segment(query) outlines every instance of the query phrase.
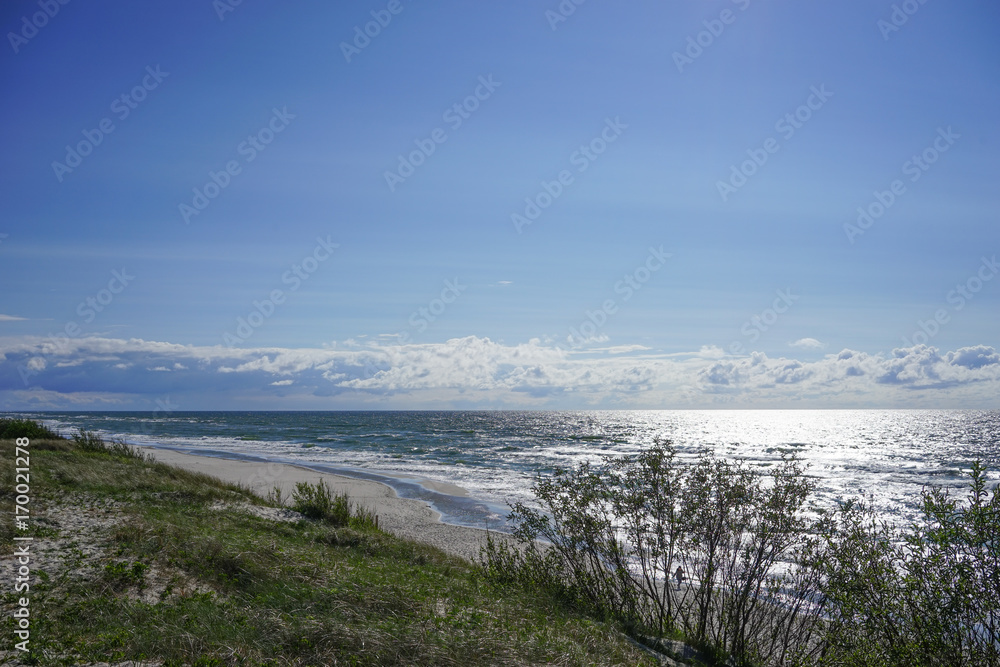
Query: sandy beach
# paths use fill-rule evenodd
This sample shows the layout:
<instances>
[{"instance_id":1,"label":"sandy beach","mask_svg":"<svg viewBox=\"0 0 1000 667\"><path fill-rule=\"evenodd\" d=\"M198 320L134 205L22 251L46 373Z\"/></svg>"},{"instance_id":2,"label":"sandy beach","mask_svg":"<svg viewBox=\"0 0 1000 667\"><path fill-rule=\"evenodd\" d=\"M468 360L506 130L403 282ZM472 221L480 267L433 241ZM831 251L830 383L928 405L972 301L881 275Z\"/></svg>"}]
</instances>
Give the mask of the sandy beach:
<instances>
[{"instance_id":1,"label":"sandy beach","mask_svg":"<svg viewBox=\"0 0 1000 667\"><path fill-rule=\"evenodd\" d=\"M158 448L142 447L157 460L181 468L213 476L227 482L244 484L259 495L266 496L275 487L279 488L287 503L298 482L326 481L334 493L346 493L353 502L374 512L378 517L380 527L397 536L430 544L449 553L472 561L477 557L486 535L485 530L442 523L440 514L423 501L400 498L393 489L382 483L316 471L287 464L253 462L192 455ZM459 487L447 484L436 484L435 491L460 496L465 492Z\"/></svg>"}]
</instances>

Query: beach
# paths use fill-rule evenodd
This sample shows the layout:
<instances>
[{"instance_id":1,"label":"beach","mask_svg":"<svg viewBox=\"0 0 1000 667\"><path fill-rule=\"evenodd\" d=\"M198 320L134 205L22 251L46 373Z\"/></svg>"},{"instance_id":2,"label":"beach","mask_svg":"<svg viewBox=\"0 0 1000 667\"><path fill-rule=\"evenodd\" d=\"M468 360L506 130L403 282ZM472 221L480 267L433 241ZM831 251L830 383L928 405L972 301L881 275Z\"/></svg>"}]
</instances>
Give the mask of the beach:
<instances>
[{"instance_id":1,"label":"beach","mask_svg":"<svg viewBox=\"0 0 1000 667\"><path fill-rule=\"evenodd\" d=\"M346 493L352 502L375 513L381 528L399 537L429 544L450 554L475 561L486 536L485 530L442 523L440 514L423 501L400 498L393 489L382 483L315 471L295 465L236 460L194 455L154 447L141 447L157 461L187 470L207 474L226 482L242 484L264 498L277 486L286 504L298 483L325 481L334 493ZM465 492L459 487L448 484L435 484L434 491L460 496Z\"/></svg>"},{"instance_id":2,"label":"beach","mask_svg":"<svg viewBox=\"0 0 1000 667\"><path fill-rule=\"evenodd\" d=\"M863 495L885 519L914 520L920 507L911 501L925 485L941 485L959 492L966 482L965 470L977 459L1000 469L1000 413L940 410L722 411L620 411L576 412L429 412L411 411L389 412L173 412L150 417L149 412L27 413L23 417L43 420L49 427L66 436L85 430L138 445L211 457L259 462L275 461L387 484L401 497L429 502L447 524L478 528L495 528L503 523L512 502L533 503L532 481L559 468L599 462L602 455L639 455L659 438L671 440L683 460L694 460L705 447L730 459L740 459L768 468L790 454L807 463L817 483L816 502L830 510L847 499Z\"/></svg>"},{"instance_id":3,"label":"beach","mask_svg":"<svg viewBox=\"0 0 1000 667\"><path fill-rule=\"evenodd\" d=\"M28 507L1 528L0 561L19 577L19 595L0 600L0 612L11 621L0 655L1 664L161 665L166 664L507 664L652 664L650 658L613 623L589 619L551 595L498 578L473 563L486 531L443 524L436 509L463 492L445 477L432 484L421 476L406 474L400 493L376 480L345 477L339 469L320 471L262 460L240 460L104 440L90 432L68 441L34 423L0 418L0 435L11 464L18 446L22 463L0 467L0 482L8 490L21 485L9 508ZM321 483L365 509L364 517L327 514L328 521L304 520L297 511L274 504L276 494L287 506L297 483ZM436 486L435 496L422 500L405 498L410 483ZM383 530L374 530L368 512L377 513ZM269 498L258 504L255 494Z\"/></svg>"}]
</instances>

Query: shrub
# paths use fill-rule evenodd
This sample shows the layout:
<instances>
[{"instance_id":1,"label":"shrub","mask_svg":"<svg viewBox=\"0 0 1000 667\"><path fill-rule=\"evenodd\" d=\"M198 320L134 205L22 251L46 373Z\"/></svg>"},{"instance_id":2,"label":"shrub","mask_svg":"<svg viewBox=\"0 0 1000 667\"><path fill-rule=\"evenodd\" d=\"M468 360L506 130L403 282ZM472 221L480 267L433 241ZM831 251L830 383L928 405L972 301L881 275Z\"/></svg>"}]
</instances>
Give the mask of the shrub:
<instances>
[{"instance_id":1,"label":"shrub","mask_svg":"<svg viewBox=\"0 0 1000 667\"><path fill-rule=\"evenodd\" d=\"M533 489L541 509L517 503L511 509L514 543L489 536L480 557L488 577L495 581L550 591L583 610L617 620L628 632L653 646L670 636L680 636L719 663L742 665L855 667L1000 666L1000 488L987 489L986 469L978 462L971 467L968 496L957 500L938 487L922 490L920 518L905 528L878 519L872 506L861 501L847 503L826 519L807 520L804 510L813 486L796 460L787 458L768 475L741 462L727 462L704 453L694 464L680 464L670 443L660 443L635 457L607 457L599 467L586 464L536 479ZM669 577L678 563L691 584L674 586Z\"/></svg>"},{"instance_id":2,"label":"shrub","mask_svg":"<svg viewBox=\"0 0 1000 667\"><path fill-rule=\"evenodd\" d=\"M346 493L334 495L326 482L322 480L313 484L302 482L297 483L292 495L292 508L307 518L317 519L336 526L348 526L356 528L367 528L376 526L376 520L374 514L362 508L352 506Z\"/></svg>"},{"instance_id":3,"label":"shrub","mask_svg":"<svg viewBox=\"0 0 1000 667\"><path fill-rule=\"evenodd\" d=\"M102 437L96 433L80 429L77 434L73 435L72 439L77 448L83 451L92 452L107 452L107 446Z\"/></svg>"},{"instance_id":4,"label":"shrub","mask_svg":"<svg viewBox=\"0 0 1000 667\"><path fill-rule=\"evenodd\" d=\"M113 440L107 444L102 437L96 433L80 429L72 438L74 445L79 449L86 452L102 453L124 458L132 458L144 461L152 459L148 455L125 442L120 440Z\"/></svg>"},{"instance_id":5,"label":"shrub","mask_svg":"<svg viewBox=\"0 0 1000 667\"><path fill-rule=\"evenodd\" d=\"M492 578L551 589L569 601L621 622L634 636L652 634L654 639L680 634L694 644L741 663L768 661L779 666L802 658L811 645L808 639L818 623L818 610L807 602L815 596L819 578L806 564L815 547L807 536L812 527L803 510L812 485L795 459L784 460L770 476L742 462L730 463L704 453L695 464L681 464L671 443L659 443L635 457L607 457L599 468L586 463L536 479L533 490L542 506L540 510L516 502L510 514L517 546L489 538L480 558ZM669 579L677 566L693 584L675 588ZM788 575L779 576L775 569L780 560L799 560Z\"/></svg>"},{"instance_id":6,"label":"shrub","mask_svg":"<svg viewBox=\"0 0 1000 667\"><path fill-rule=\"evenodd\" d=\"M4 418L0 418L0 439L14 439L18 438L43 439L62 439L59 435L48 428L34 421L25 419Z\"/></svg>"},{"instance_id":7,"label":"shrub","mask_svg":"<svg viewBox=\"0 0 1000 667\"><path fill-rule=\"evenodd\" d=\"M826 550L819 564L825 577L823 592L828 600L829 620L824 638L826 649L822 665L947 665L960 666L1000 665L1000 493L997 488L987 492L985 468L977 461L971 469L969 494L962 503L938 487L923 490L920 518L905 529L877 519L871 505L851 502L840 510L826 532Z\"/></svg>"}]
</instances>

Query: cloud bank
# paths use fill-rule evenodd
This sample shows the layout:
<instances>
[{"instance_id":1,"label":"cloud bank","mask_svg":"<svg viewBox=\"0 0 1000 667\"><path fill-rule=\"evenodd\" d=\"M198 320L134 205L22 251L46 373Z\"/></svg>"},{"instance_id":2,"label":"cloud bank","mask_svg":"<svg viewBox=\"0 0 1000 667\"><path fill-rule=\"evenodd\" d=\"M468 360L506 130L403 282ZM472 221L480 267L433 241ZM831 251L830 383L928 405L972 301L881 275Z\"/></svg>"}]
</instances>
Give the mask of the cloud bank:
<instances>
[{"instance_id":1,"label":"cloud bank","mask_svg":"<svg viewBox=\"0 0 1000 667\"><path fill-rule=\"evenodd\" d=\"M769 357L759 352L733 358L712 345L686 354L661 354L641 346L568 350L538 339L513 345L473 336L429 344L367 343L349 341L325 348L232 348L95 337L58 340L29 337L0 340L0 410L85 409L144 409L166 400L177 409L508 409L628 408L913 407L996 408L1000 394L1000 353L983 345L944 351L921 345L876 355L847 349L809 361Z\"/></svg>"}]
</instances>

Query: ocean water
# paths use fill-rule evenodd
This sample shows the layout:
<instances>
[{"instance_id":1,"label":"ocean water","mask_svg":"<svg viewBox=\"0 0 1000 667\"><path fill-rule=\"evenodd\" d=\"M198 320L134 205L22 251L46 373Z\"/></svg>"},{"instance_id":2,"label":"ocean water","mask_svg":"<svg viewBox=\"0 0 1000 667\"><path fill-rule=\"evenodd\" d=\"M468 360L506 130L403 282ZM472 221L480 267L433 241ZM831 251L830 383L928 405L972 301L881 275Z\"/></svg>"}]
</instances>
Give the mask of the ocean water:
<instances>
[{"instance_id":1,"label":"ocean water","mask_svg":"<svg viewBox=\"0 0 1000 667\"><path fill-rule=\"evenodd\" d=\"M668 411L215 412L43 412L18 414L41 421L66 435L84 429L132 442L210 456L290 463L386 482L402 496L424 499L441 512L448 523L498 528L512 501L532 501L531 484L536 475L604 456L639 452L658 439L671 439L683 457L693 457L706 448L724 457L767 467L779 462L783 453L796 453L817 483L816 504L826 507L863 495L887 518L905 521L915 515L921 487L940 484L961 493L966 482L965 471L977 458L988 466L993 484L1000 478L1000 411L932 410L824 410ZM440 483L458 485L465 493L443 493Z\"/></svg>"}]
</instances>

